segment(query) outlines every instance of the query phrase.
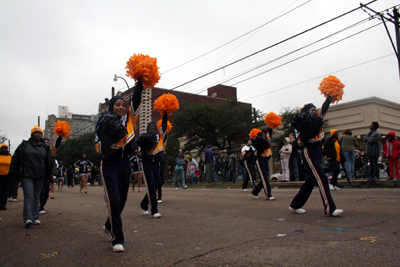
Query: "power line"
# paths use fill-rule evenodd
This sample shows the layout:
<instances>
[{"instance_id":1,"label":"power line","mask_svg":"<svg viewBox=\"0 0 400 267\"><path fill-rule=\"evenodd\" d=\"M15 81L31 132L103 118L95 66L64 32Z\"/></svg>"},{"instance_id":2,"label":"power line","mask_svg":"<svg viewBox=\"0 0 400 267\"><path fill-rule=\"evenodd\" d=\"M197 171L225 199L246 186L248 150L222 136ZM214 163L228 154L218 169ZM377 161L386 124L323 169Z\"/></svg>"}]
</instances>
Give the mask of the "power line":
<instances>
[{"instance_id":1,"label":"power line","mask_svg":"<svg viewBox=\"0 0 400 267\"><path fill-rule=\"evenodd\" d=\"M168 91L172 91L178 88L195 81L225 68L232 65L258 54L276 46L284 43L299 36L311 31L324 25L333 21L349 14L361 8L362 7L357 7L336 17L333 18L322 23L312 27L306 30L292 36L260 50L253 53L242 58L225 65L212 71L202 75L198 77L188 81L180 85L176 86ZM374 0L370 2L365 5L368 5L378 0Z\"/></svg>"},{"instance_id":2,"label":"power line","mask_svg":"<svg viewBox=\"0 0 400 267\"><path fill-rule=\"evenodd\" d=\"M254 98L255 98L269 94L283 90L295 86L312 81L313 80L319 79L328 75L331 75L332 73L336 73L350 69L366 64L382 59L389 56L391 56L395 53L392 53L387 55L367 61L361 63L345 68L338 70L313 78L287 86L277 89L271 91L255 96L242 100L245 101L250 100Z\"/></svg>"},{"instance_id":3,"label":"power line","mask_svg":"<svg viewBox=\"0 0 400 267\"><path fill-rule=\"evenodd\" d=\"M283 14L265 23L246 33L241 35L242 36L237 37L232 40L209 51L186 62L179 65L162 73L163 74L165 74L169 72L185 65L198 59L215 51L239 39L257 30L282 17L288 14L306 4L310 2L312 0L308 0L308 1L302 4Z\"/></svg>"},{"instance_id":4,"label":"power line","mask_svg":"<svg viewBox=\"0 0 400 267\"><path fill-rule=\"evenodd\" d=\"M206 70L208 71L211 69L232 53L241 46L245 43L252 37L256 34L265 26L271 22L283 16L279 16L279 14L276 17L269 22L265 24L264 23L262 27L258 27L254 30L252 31L255 31L252 35L247 38L233 49L223 57L214 64L209 68ZM281 12L280 13L282 13L292 5L299 0L296 0ZM285 15L298 8L302 6L301 4L300 6L299 6L284 14ZM191 85L187 85L183 90L187 90L187 88ZM312 0L309 0L309 1L303 4L303 5L311 1Z\"/></svg>"},{"instance_id":5,"label":"power line","mask_svg":"<svg viewBox=\"0 0 400 267\"><path fill-rule=\"evenodd\" d=\"M325 46L311 52L299 57L282 64L268 70L260 73L251 77L245 79L236 83L232 84L231 86L237 85L238 84L256 77L283 66L293 62L322 50L338 43L348 39L357 35L373 28L381 24L379 23L370 27L351 35L347 37L341 39L337 41Z\"/></svg>"},{"instance_id":6,"label":"power line","mask_svg":"<svg viewBox=\"0 0 400 267\"><path fill-rule=\"evenodd\" d=\"M344 28L334 33L320 39L302 47L294 50L288 53L283 55L264 63L232 76L226 79L222 80L215 84L225 83L229 81L237 78L255 70L272 63L278 60L295 53L310 46L327 39L333 36L350 29L360 25L370 20L368 19L364 19L354 24ZM207 90L210 86L206 86L208 87L202 88L199 92L198 90L196 94L198 94Z\"/></svg>"}]
</instances>

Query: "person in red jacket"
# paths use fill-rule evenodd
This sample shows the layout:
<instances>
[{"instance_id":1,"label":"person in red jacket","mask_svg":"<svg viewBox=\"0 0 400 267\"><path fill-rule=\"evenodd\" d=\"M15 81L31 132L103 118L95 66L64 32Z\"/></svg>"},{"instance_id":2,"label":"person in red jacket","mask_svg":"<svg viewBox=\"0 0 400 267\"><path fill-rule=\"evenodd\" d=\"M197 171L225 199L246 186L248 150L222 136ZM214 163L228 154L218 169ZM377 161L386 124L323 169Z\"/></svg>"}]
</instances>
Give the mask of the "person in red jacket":
<instances>
[{"instance_id":1,"label":"person in red jacket","mask_svg":"<svg viewBox=\"0 0 400 267\"><path fill-rule=\"evenodd\" d=\"M384 156L388 158L389 172L389 176L388 180L393 180L394 175L393 170L393 164L395 169L396 173L397 180L400 180L399 165L400 147L400 143L399 141L395 139L395 133L396 132L392 131L388 133L386 137L386 141L383 148L383 152Z\"/></svg>"}]
</instances>

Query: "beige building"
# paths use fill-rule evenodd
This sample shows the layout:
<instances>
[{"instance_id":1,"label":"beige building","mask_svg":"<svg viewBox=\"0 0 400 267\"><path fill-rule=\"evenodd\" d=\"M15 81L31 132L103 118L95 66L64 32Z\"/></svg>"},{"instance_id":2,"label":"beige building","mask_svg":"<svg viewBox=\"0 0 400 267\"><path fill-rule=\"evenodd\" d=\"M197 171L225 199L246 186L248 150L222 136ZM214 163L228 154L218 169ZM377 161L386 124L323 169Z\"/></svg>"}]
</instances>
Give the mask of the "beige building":
<instances>
[{"instance_id":1,"label":"beige building","mask_svg":"<svg viewBox=\"0 0 400 267\"><path fill-rule=\"evenodd\" d=\"M360 150L364 149L364 143L362 139L365 134L369 132L369 127L372 121L377 121L380 126L377 132L380 132L382 140L382 146L387 132L394 131L400 136L400 104L389 101L376 97L371 97L340 104L335 104L331 105L325 117L326 124L325 131L329 137L329 132L332 128L338 130L340 136L345 129L350 129L355 137L357 138L360 145Z\"/></svg>"}]
</instances>

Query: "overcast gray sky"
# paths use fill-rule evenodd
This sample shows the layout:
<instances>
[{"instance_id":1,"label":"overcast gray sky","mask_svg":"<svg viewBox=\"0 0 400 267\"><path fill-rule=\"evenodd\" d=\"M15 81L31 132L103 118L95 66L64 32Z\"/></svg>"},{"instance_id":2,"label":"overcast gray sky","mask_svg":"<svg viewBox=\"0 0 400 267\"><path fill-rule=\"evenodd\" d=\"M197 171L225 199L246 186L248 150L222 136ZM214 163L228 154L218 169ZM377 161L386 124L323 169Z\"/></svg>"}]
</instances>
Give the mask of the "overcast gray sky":
<instances>
[{"instance_id":1,"label":"overcast gray sky","mask_svg":"<svg viewBox=\"0 0 400 267\"><path fill-rule=\"evenodd\" d=\"M58 113L58 105L68 106L71 112L81 114L97 114L99 102L110 96L110 90L112 86L121 91L127 89L124 81L113 82L114 74L125 77L131 86L135 82L125 76L126 62L133 53L147 54L157 58L162 77L157 87L170 89L270 46L360 6L360 0L226 0L114 1L96 1L74 0L64 1L44 0L32 1L0 1L0 51L1 69L0 74L2 102L0 109L0 134L6 134L14 149L22 140L29 138L31 129L36 123L39 115L43 126L48 115ZM266 50L187 85L177 88L178 91L206 94L205 89L219 83L237 87L238 99L266 112L278 112L284 107L296 107L312 101L318 106L325 100L317 88L322 78L331 74L336 76L346 85L342 103L373 96L400 103L398 63L388 36L382 23L377 26L337 43L333 43L380 23L378 19L367 21L315 44L310 44L370 17L365 11L358 10L330 23ZM270 21L304 3L304 5L287 14L207 55L178 68L174 68L214 49ZM380 0L370 5L373 10L381 11L399 4L399 0ZM225 81L236 75L269 62L265 66L230 81ZM394 26L390 21L387 28L395 39ZM266 73L248 80L244 80L262 72ZM306 47L297 52L291 52L302 47Z\"/></svg>"}]
</instances>

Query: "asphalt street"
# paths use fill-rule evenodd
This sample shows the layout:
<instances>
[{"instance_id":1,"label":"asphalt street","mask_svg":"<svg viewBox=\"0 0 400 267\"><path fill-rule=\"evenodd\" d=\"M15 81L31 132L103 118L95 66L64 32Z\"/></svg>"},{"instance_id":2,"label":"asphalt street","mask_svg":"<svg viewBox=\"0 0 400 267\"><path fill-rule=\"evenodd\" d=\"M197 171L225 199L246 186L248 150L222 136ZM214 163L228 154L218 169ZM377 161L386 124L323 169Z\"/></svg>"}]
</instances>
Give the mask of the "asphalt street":
<instances>
[{"instance_id":1,"label":"asphalt street","mask_svg":"<svg viewBox=\"0 0 400 267\"><path fill-rule=\"evenodd\" d=\"M238 187L222 187L216 188L190 187L186 190L169 187L164 189L163 203L158 206L163 218L155 219L142 215L139 204L146 192L130 192L123 215L125 242L125 253L112 253L112 248L101 228L108 216L102 186L89 187L89 194L79 193L79 187L65 188L63 192L56 190L55 199L49 199L46 208L46 214L40 216L41 225L25 229L22 219L23 196L21 188L19 202L8 202L6 211L0 211L0 241L0 266L207 266L400 266L400 188L347 188L332 192L336 206L345 210L341 217L325 217L318 189L314 190L304 208L308 211L304 214L297 214L288 210L291 200L297 192L298 188L274 188L272 192L276 200L267 202L262 194L257 200L249 192L242 192Z\"/></svg>"}]
</instances>

